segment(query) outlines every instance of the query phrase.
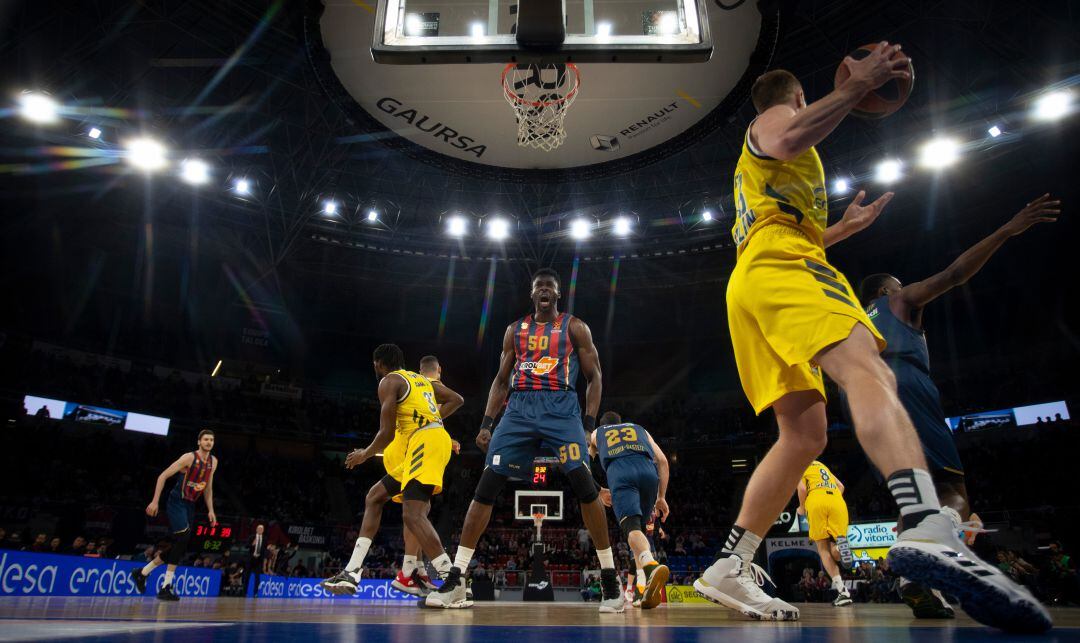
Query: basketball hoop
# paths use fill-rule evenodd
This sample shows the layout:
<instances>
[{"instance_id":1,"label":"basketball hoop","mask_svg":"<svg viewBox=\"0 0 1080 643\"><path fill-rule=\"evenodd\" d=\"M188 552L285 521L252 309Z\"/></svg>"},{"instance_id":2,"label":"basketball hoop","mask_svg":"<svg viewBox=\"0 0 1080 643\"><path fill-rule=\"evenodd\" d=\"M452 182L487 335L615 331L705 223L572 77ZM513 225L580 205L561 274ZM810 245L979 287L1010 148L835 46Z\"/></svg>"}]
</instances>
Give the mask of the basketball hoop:
<instances>
[{"instance_id":1,"label":"basketball hoop","mask_svg":"<svg viewBox=\"0 0 1080 643\"><path fill-rule=\"evenodd\" d=\"M542 524L545 517L545 513L539 512L534 512L532 515L533 520L536 531L536 540L539 541L540 537Z\"/></svg>"},{"instance_id":2,"label":"basketball hoop","mask_svg":"<svg viewBox=\"0 0 1080 643\"><path fill-rule=\"evenodd\" d=\"M501 76L504 96L515 111L518 129L518 145L550 152L562 145L566 138L564 123L567 112L576 98L580 85L581 75L577 66L571 63L559 64L524 64L510 63L505 66Z\"/></svg>"}]
</instances>

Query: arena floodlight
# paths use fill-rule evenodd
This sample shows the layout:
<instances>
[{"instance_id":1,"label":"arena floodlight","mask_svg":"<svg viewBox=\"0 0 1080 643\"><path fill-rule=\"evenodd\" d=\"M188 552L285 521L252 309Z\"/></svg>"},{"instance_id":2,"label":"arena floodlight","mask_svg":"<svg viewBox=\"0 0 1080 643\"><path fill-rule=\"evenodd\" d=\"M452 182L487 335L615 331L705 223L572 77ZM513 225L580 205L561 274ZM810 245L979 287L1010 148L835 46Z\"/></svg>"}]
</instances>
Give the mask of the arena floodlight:
<instances>
[{"instance_id":1,"label":"arena floodlight","mask_svg":"<svg viewBox=\"0 0 1080 643\"><path fill-rule=\"evenodd\" d=\"M579 218L572 221L570 227L570 236L576 240L585 240L590 236L591 226L588 220Z\"/></svg>"},{"instance_id":2,"label":"arena floodlight","mask_svg":"<svg viewBox=\"0 0 1080 643\"><path fill-rule=\"evenodd\" d=\"M49 95L41 92L25 91L20 96L18 101L19 105L18 110L19 115L30 122L42 125L56 123L59 119L59 104Z\"/></svg>"},{"instance_id":3,"label":"arena floodlight","mask_svg":"<svg viewBox=\"0 0 1080 643\"><path fill-rule=\"evenodd\" d=\"M713 213L709 210L705 210L702 214L702 218L704 222L709 222L713 220Z\"/></svg>"},{"instance_id":4,"label":"arena floodlight","mask_svg":"<svg viewBox=\"0 0 1080 643\"><path fill-rule=\"evenodd\" d=\"M925 143L920 149L919 162L920 166L930 169L942 169L954 164L959 160L960 146L956 140L942 137L933 139Z\"/></svg>"},{"instance_id":5,"label":"arena floodlight","mask_svg":"<svg viewBox=\"0 0 1080 643\"><path fill-rule=\"evenodd\" d=\"M91 127L88 132L89 137L96 140L100 138L102 134L102 130L96 127Z\"/></svg>"},{"instance_id":6,"label":"arena floodlight","mask_svg":"<svg viewBox=\"0 0 1080 643\"><path fill-rule=\"evenodd\" d=\"M165 168L168 164L166 150L163 144L153 138L141 137L128 141L126 145L126 159L130 165L144 172L154 172Z\"/></svg>"},{"instance_id":7,"label":"arena floodlight","mask_svg":"<svg viewBox=\"0 0 1080 643\"><path fill-rule=\"evenodd\" d=\"M847 193L849 189L849 182L845 179L841 178L835 180L833 186L833 192L837 195L841 195Z\"/></svg>"},{"instance_id":8,"label":"arena floodlight","mask_svg":"<svg viewBox=\"0 0 1080 643\"><path fill-rule=\"evenodd\" d=\"M182 161L180 175L182 180L191 185L202 185L207 183L210 178L210 168L209 164L202 160L197 158L191 158Z\"/></svg>"},{"instance_id":9,"label":"arena floodlight","mask_svg":"<svg viewBox=\"0 0 1080 643\"><path fill-rule=\"evenodd\" d=\"M997 125L993 125L986 131L992 138L996 138L1000 136L1004 131Z\"/></svg>"},{"instance_id":10,"label":"arena floodlight","mask_svg":"<svg viewBox=\"0 0 1080 643\"><path fill-rule=\"evenodd\" d=\"M1047 93L1041 96L1035 101L1032 114L1036 120L1045 121L1051 121L1060 119L1069 114L1072 110L1072 101L1073 97L1070 91L1061 90Z\"/></svg>"},{"instance_id":11,"label":"arena floodlight","mask_svg":"<svg viewBox=\"0 0 1080 643\"><path fill-rule=\"evenodd\" d=\"M885 184L893 183L899 180L902 176L902 171L903 165L899 160L891 159L887 159L879 162L875 169L875 180L880 183Z\"/></svg>"},{"instance_id":12,"label":"arena floodlight","mask_svg":"<svg viewBox=\"0 0 1080 643\"><path fill-rule=\"evenodd\" d=\"M323 213L329 216L333 216L337 214L338 209L338 205L335 201L331 200L326 200L323 205Z\"/></svg>"},{"instance_id":13,"label":"arena floodlight","mask_svg":"<svg viewBox=\"0 0 1080 643\"><path fill-rule=\"evenodd\" d=\"M376 222L378 219L378 212L375 209L369 210L366 217L368 222Z\"/></svg>"},{"instance_id":14,"label":"arena floodlight","mask_svg":"<svg viewBox=\"0 0 1080 643\"><path fill-rule=\"evenodd\" d=\"M245 178L239 178L234 183L234 189L237 194L244 196L249 195L251 191L251 185L249 180Z\"/></svg>"},{"instance_id":15,"label":"arena floodlight","mask_svg":"<svg viewBox=\"0 0 1080 643\"><path fill-rule=\"evenodd\" d=\"M468 224L464 217L456 215L450 218L447 223L447 232L450 236L459 238L466 235Z\"/></svg>"},{"instance_id":16,"label":"arena floodlight","mask_svg":"<svg viewBox=\"0 0 1080 643\"><path fill-rule=\"evenodd\" d=\"M488 237L493 240L500 241L504 240L509 237L510 229L509 222L505 219L497 217L489 221L486 226Z\"/></svg>"},{"instance_id":17,"label":"arena floodlight","mask_svg":"<svg viewBox=\"0 0 1080 643\"><path fill-rule=\"evenodd\" d=\"M631 233L632 227L630 219L625 216L619 216L614 220L613 230L615 235L621 237L626 237Z\"/></svg>"}]
</instances>

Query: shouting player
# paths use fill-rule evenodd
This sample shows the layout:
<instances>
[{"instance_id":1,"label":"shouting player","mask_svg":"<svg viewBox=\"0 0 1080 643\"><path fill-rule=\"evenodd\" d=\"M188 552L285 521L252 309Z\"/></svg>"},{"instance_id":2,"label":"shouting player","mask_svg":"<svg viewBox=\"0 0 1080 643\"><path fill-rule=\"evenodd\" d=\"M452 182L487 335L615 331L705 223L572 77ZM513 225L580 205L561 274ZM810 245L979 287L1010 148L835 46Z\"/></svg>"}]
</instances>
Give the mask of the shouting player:
<instances>
[{"instance_id":1,"label":"shouting player","mask_svg":"<svg viewBox=\"0 0 1080 643\"><path fill-rule=\"evenodd\" d=\"M759 590L748 568L764 535L788 501L806 467L823 451L826 441L824 370L847 394L858 441L884 477L902 515L903 530L887 556L894 571L961 597L972 618L1002 628L1038 631L1052 626L1048 614L1035 599L998 569L982 562L958 539L951 518L943 514L915 431L896 394L895 377L878 355L886 344L856 300L848 280L826 260L825 249L869 225L892 197L889 193L864 207L860 191L837 224L827 227L828 209L823 167L814 146L825 138L869 92L891 80L909 77L909 61L897 46L883 42L862 60L844 59L851 77L822 99L808 106L800 83L789 71L772 70L755 81L751 94L758 117L749 125L734 177L736 263L727 287L728 322L738 369L745 393L757 413L773 407L779 428L779 438L754 471L720 558L695 583L696 590L711 600L758 619L798 619L798 609Z\"/></svg>"},{"instance_id":2,"label":"shouting player","mask_svg":"<svg viewBox=\"0 0 1080 643\"><path fill-rule=\"evenodd\" d=\"M847 506L843 498L844 486L836 476L820 461L815 460L806 470L800 480L797 488L799 503L797 514L807 516L809 524L809 537L815 544L825 570L831 578L832 586L838 593L833 603L836 607L850 606L853 602L847 589L843 583L837 561L841 561L847 569L851 570L853 559L847 540L849 522Z\"/></svg>"},{"instance_id":3,"label":"shouting player","mask_svg":"<svg viewBox=\"0 0 1080 643\"><path fill-rule=\"evenodd\" d=\"M557 310L561 284L556 271L541 268L530 280L533 312L509 325L505 331L498 372L491 386L484 417L476 441L479 447L487 452L485 467L466 515L454 564L442 587L425 598L427 606L454 608L467 606L462 574L467 571L475 548L490 519L492 506L509 477L523 477L538 455L556 455L581 508L583 518L594 543L601 566L601 612L622 612L626 608L609 541L605 510L598 497L599 488L588 469L586 435L594 429L601 396L601 372L599 358L588 326L582 320ZM583 421L575 388L580 368L587 381L586 414ZM495 419L511 389L512 393L503 416L492 436Z\"/></svg>"},{"instance_id":4,"label":"shouting player","mask_svg":"<svg viewBox=\"0 0 1080 643\"><path fill-rule=\"evenodd\" d=\"M632 551L637 569L633 603L645 609L655 608L661 602L662 590L670 575L669 569L655 561L643 528L655 511L662 522L666 520L670 510L665 498L669 479L669 463L664 453L645 429L637 424L623 422L619 414L609 410L600 418L601 426L588 435L590 455L599 455L601 465L606 472L609 489L601 489L601 499L604 504L612 507L619 522L620 529Z\"/></svg>"},{"instance_id":5,"label":"shouting player","mask_svg":"<svg viewBox=\"0 0 1080 643\"><path fill-rule=\"evenodd\" d=\"M967 282L1007 240L1022 233L1037 223L1055 221L1060 211L1060 202L1045 194L1028 204L995 232L969 248L944 270L923 280L904 286L891 274L876 274L866 277L860 285L860 302L866 309L869 317L888 344L882 355L895 376L900 400L910 416L917 432L934 481L938 496L944 507L955 512L955 521L962 524L972 522L971 527L976 533L980 524L971 511L963 467L942 409L940 395L930 376L928 349L923 328L923 312L926 306L950 290ZM901 588L903 598L918 618L952 618L953 611L939 593L917 583L904 583Z\"/></svg>"},{"instance_id":6,"label":"shouting player","mask_svg":"<svg viewBox=\"0 0 1080 643\"><path fill-rule=\"evenodd\" d=\"M172 534L170 543L141 569L132 570L131 575L140 595L145 592L147 576L158 566L167 563L163 584L157 595L158 599L166 601L179 601L178 597L173 588L173 582L176 568L186 553L192 533L191 528L197 500L201 497L205 498L210 524L217 524L213 503L213 477L218 465L217 458L211 455L215 439L213 430L205 429L198 433L198 447L195 451L183 454L159 475L156 482L153 499L146 508L146 515L153 517L159 513L159 501L165 482L180 472L184 475L173 487L166 502L166 513Z\"/></svg>"},{"instance_id":7,"label":"shouting player","mask_svg":"<svg viewBox=\"0 0 1080 643\"><path fill-rule=\"evenodd\" d=\"M433 382L421 375L404 369L404 354L395 344L382 344L373 353L374 369L379 380L380 427L369 446L349 453L344 464L350 469L365 462L379 452L383 452L383 461L387 474L369 490L359 536L345 569L321 584L335 594L355 594L361 575L363 562L381 522L382 509L388 498L403 503L403 526L417 541L439 573L446 573L452 564L427 516L432 496L442 492L443 474L452 450L452 442L442 422L462 405L464 398L437 381Z\"/></svg>"}]
</instances>

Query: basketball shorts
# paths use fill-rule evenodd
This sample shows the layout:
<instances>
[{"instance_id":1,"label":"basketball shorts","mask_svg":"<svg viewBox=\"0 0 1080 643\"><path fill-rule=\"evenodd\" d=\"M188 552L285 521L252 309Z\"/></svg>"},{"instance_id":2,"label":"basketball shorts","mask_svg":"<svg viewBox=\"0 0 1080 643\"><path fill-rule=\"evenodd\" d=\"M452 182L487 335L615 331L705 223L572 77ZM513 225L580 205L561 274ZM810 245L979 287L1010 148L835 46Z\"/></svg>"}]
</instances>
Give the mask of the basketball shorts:
<instances>
[{"instance_id":1,"label":"basketball shorts","mask_svg":"<svg viewBox=\"0 0 1080 643\"><path fill-rule=\"evenodd\" d=\"M414 431L405 432L395 431L394 437L390 444L383 450L383 465L388 475L398 482L400 482L405 458L410 438Z\"/></svg>"},{"instance_id":2,"label":"basketball shorts","mask_svg":"<svg viewBox=\"0 0 1080 643\"><path fill-rule=\"evenodd\" d=\"M514 391L510 397L506 410L495 429L488 450L485 464L501 475L522 479L530 477L533 463L537 456L555 456L565 472L587 464L588 454L577 395L574 391Z\"/></svg>"},{"instance_id":3,"label":"basketball shorts","mask_svg":"<svg viewBox=\"0 0 1080 643\"><path fill-rule=\"evenodd\" d=\"M651 518L658 491L659 479L656 466L651 459L640 455L630 455L610 460L606 469L608 485L612 495L612 507L617 518L620 522L625 518L631 516L641 516L644 524Z\"/></svg>"},{"instance_id":4,"label":"basketball shorts","mask_svg":"<svg viewBox=\"0 0 1080 643\"><path fill-rule=\"evenodd\" d=\"M388 472L391 477L400 482L400 487L397 493L392 497L392 501L399 503L403 502L402 492L411 481L416 480L425 485L433 486L433 494L441 493L444 473L452 453L452 441L444 427L436 427L413 431L408 437L405 453L400 465L393 471ZM386 451L384 451L384 464L386 457Z\"/></svg>"},{"instance_id":5,"label":"basketball shorts","mask_svg":"<svg viewBox=\"0 0 1080 643\"><path fill-rule=\"evenodd\" d=\"M729 326L737 366L743 390L758 415L788 393L814 389L826 398L821 368L811 361L822 350L848 337L856 324L861 323L875 336L879 350L885 349L885 341L859 305L854 291L844 276L826 261L824 250L802 232L781 224L771 224L756 232L739 258L729 280L726 296Z\"/></svg>"},{"instance_id":6,"label":"basketball shorts","mask_svg":"<svg viewBox=\"0 0 1080 643\"><path fill-rule=\"evenodd\" d=\"M171 492L166 502L166 514L172 533L179 533L189 529L192 523L195 511L195 503L184 499L180 494Z\"/></svg>"},{"instance_id":7,"label":"basketball shorts","mask_svg":"<svg viewBox=\"0 0 1080 643\"><path fill-rule=\"evenodd\" d=\"M835 491L816 490L809 494L805 503L809 525L809 538L815 541L829 539L835 539L840 536L847 536L849 524L848 510L842 495Z\"/></svg>"}]
</instances>

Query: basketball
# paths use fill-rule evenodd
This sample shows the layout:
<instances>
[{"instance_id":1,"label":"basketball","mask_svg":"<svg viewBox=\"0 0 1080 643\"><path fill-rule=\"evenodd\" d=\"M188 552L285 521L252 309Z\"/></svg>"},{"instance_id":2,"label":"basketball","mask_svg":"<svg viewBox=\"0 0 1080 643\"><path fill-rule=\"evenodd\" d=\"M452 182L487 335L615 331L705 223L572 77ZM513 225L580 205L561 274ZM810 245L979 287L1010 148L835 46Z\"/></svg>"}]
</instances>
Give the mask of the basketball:
<instances>
[{"instance_id":1,"label":"basketball","mask_svg":"<svg viewBox=\"0 0 1080 643\"><path fill-rule=\"evenodd\" d=\"M908 79L891 79L880 87L867 93L851 112L855 116L868 119L881 119L895 112L907 101L912 89L914 77L913 66L909 63L908 70L912 76ZM850 76L850 71L845 63L841 62L837 69L834 80L834 87L840 87ZM859 47L849 55L856 60L862 60L878 47L877 42ZM904 56L904 52L897 52L893 57Z\"/></svg>"}]
</instances>

